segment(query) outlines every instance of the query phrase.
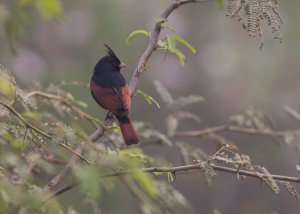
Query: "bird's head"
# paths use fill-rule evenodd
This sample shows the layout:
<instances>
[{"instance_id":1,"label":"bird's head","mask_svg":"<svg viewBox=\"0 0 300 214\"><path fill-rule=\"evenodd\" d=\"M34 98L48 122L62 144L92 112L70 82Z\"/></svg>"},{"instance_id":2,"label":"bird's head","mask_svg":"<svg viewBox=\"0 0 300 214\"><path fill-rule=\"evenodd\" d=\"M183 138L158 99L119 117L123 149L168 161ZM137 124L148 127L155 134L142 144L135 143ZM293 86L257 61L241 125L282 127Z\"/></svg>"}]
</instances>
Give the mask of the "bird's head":
<instances>
[{"instance_id":1,"label":"bird's head","mask_svg":"<svg viewBox=\"0 0 300 214\"><path fill-rule=\"evenodd\" d=\"M120 72L121 69L126 66L124 63L122 63L116 55L108 45L104 44L107 49L107 55L100 59L96 65L94 70L96 73L109 72Z\"/></svg>"}]
</instances>

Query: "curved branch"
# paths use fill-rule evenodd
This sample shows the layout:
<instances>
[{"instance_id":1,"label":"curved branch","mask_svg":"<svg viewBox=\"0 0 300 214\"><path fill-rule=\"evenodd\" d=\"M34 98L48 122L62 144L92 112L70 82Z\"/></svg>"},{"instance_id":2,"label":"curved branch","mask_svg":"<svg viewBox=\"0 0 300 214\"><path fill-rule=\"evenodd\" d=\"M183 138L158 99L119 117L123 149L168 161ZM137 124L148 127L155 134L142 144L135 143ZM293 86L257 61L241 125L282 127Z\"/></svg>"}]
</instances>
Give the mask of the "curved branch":
<instances>
[{"instance_id":1,"label":"curved branch","mask_svg":"<svg viewBox=\"0 0 300 214\"><path fill-rule=\"evenodd\" d=\"M136 68L132 76L129 86L131 95L133 94L137 87L137 84L144 69L148 61L156 47L156 44L162 28L161 27L160 22L157 22L151 32L151 37L148 44L147 48L143 54L140 58ZM76 156L73 155L66 166L62 170L59 174L54 177L44 188L45 191L50 191L61 182L63 177L68 173L79 160ZM164 10L160 16L160 18L164 19L168 18L171 13L180 6L186 4L196 2L196 0L172 0L171 4ZM105 129L99 127L93 134L88 137L93 142L94 142L101 138L105 134ZM78 146L76 150L77 154L82 152L81 146ZM106 121L105 125L108 126L112 124L111 120Z\"/></svg>"},{"instance_id":2,"label":"curved branch","mask_svg":"<svg viewBox=\"0 0 300 214\"><path fill-rule=\"evenodd\" d=\"M162 29L160 21L157 21L151 32L151 36L147 47L145 51L141 57L133 74L130 83L129 82L129 87L131 91L131 94L135 94L134 93L137 87L137 84L142 72L143 72L149 59L156 48L156 43L157 45L158 38ZM171 13L179 7L185 4L191 3L195 3L197 1L193 0L183 0L181 1L177 0L173 0L171 4L164 10L160 16L159 15L160 20L164 20L168 18Z\"/></svg>"}]
</instances>

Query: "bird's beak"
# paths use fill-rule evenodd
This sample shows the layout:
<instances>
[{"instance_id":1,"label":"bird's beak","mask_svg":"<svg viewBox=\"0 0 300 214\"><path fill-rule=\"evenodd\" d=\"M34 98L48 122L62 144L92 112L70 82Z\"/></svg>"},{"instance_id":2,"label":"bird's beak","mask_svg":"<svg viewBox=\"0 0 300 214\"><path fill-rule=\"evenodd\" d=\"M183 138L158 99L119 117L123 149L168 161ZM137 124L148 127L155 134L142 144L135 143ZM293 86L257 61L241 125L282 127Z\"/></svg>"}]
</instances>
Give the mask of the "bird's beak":
<instances>
[{"instance_id":1,"label":"bird's beak","mask_svg":"<svg viewBox=\"0 0 300 214\"><path fill-rule=\"evenodd\" d=\"M121 69L127 66L126 64L122 63L119 65L120 69Z\"/></svg>"}]
</instances>

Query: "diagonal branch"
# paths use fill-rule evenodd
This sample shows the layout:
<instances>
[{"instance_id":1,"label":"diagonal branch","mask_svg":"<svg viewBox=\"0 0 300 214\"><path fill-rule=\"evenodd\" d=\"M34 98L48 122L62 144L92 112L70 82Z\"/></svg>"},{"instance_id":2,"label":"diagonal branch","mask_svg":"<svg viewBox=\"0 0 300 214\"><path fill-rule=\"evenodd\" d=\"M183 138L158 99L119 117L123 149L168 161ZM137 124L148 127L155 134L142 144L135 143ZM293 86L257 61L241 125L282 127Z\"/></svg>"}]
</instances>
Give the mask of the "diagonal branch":
<instances>
[{"instance_id":1,"label":"diagonal branch","mask_svg":"<svg viewBox=\"0 0 300 214\"><path fill-rule=\"evenodd\" d=\"M44 191L50 191L56 187L62 180L65 175L68 174L75 165L80 159L76 155L72 155L72 156L69 161L66 165L55 177L50 180L44 188ZM92 142L94 142L96 141L104 135L104 131L106 131L102 128L98 128L96 131L89 136L89 140ZM82 152L82 144L84 143L83 141L80 145L79 144L75 150L78 154L81 154Z\"/></svg>"},{"instance_id":2,"label":"diagonal branch","mask_svg":"<svg viewBox=\"0 0 300 214\"><path fill-rule=\"evenodd\" d=\"M14 108L0 100L0 105L4 106L6 108L12 113L20 120L23 122L27 129L28 128L29 128L40 134L45 137L51 140L53 138L50 135L34 126L24 119L22 115L17 112Z\"/></svg>"},{"instance_id":3,"label":"diagonal branch","mask_svg":"<svg viewBox=\"0 0 300 214\"><path fill-rule=\"evenodd\" d=\"M129 85L131 96L135 92L139 80L141 75L145 68L147 63L153 52L156 48L157 41L159 36L162 29L160 22L156 22L156 23L151 32L151 36L147 47L145 51L141 57L133 74ZM63 177L68 173L79 160L75 155L73 155L64 169L47 184L44 188L44 190L49 191L51 190L61 182ZM186 4L197 2L194 0L172 0L169 6L164 10L160 16L163 19L167 19L171 13L179 7ZM88 138L93 142L94 142L101 138L104 134L106 130L100 127ZM82 153L81 145L79 145L75 151L78 153ZM106 126L108 126L112 123L111 119L109 122L106 122Z\"/></svg>"},{"instance_id":4,"label":"diagonal branch","mask_svg":"<svg viewBox=\"0 0 300 214\"><path fill-rule=\"evenodd\" d=\"M137 88L137 84L142 73L145 69L147 63L153 52L156 48L156 46L160 33L162 29L161 22L157 21L154 26L152 30L150 35L151 35L148 45L145 51L141 57L133 74L131 80L129 84L129 87L131 91L131 94L133 94ZM164 20L168 18L171 13L179 7L185 4L191 3L195 3L197 1L193 0L183 0L181 1L177 0L173 0L171 4L164 10L160 16L160 20Z\"/></svg>"},{"instance_id":5,"label":"diagonal branch","mask_svg":"<svg viewBox=\"0 0 300 214\"><path fill-rule=\"evenodd\" d=\"M27 129L29 128L47 138L54 141L54 138L45 132L43 131L31 124L26 120L25 120L23 116L17 112L14 108L0 100L0 105L4 106L6 108L11 112L20 120L24 123ZM84 160L85 161L90 164L94 164L88 160L79 153L74 150L65 144L60 142L57 142L57 144L65 149L71 153L75 156L79 158ZM26 132L25 135L26 137Z\"/></svg>"}]
</instances>

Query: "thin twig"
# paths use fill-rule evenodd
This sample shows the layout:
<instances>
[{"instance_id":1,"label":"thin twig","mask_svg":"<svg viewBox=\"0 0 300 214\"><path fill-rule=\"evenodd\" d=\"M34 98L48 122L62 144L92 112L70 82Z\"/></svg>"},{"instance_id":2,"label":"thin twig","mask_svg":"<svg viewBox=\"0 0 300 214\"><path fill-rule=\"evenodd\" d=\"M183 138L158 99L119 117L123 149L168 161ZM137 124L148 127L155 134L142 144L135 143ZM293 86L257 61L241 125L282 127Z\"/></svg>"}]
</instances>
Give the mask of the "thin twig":
<instances>
[{"instance_id":1,"label":"thin twig","mask_svg":"<svg viewBox=\"0 0 300 214\"><path fill-rule=\"evenodd\" d=\"M40 204L36 207L36 211L40 210L44 205L52 199L55 199L53 198L57 197L62 194L70 190L74 187L78 185L80 183L78 182L74 182L74 183L64 186L58 190L51 194Z\"/></svg>"},{"instance_id":2,"label":"thin twig","mask_svg":"<svg viewBox=\"0 0 300 214\"><path fill-rule=\"evenodd\" d=\"M280 175L276 175L272 174L270 175L266 175L255 172L253 172L245 170L239 170L238 173L239 175L243 175L251 177L259 178L260 179L265 176L266 177L270 177L274 179L274 180L283 181L287 181L291 182L300 183L300 177L295 177ZM237 174L237 169L235 168L226 167L217 165L211 165L214 170L219 171L220 171L233 174Z\"/></svg>"},{"instance_id":3,"label":"thin twig","mask_svg":"<svg viewBox=\"0 0 300 214\"><path fill-rule=\"evenodd\" d=\"M242 170L235 168L228 167L212 164L208 164L216 171L218 171L226 173L233 174L237 175L237 174L256 178L261 179L264 177L270 177L278 181L287 181L296 183L300 183L300 177L294 177L281 175L269 174L265 174L246 170ZM146 173L154 173L161 172L166 173L171 172L169 173L177 174L180 172L186 172L194 170L193 172L199 172L203 167L203 163L207 164L207 161L203 162L202 162L195 164L185 165L173 167L152 167L148 168L136 169ZM122 170L120 171L112 172L104 174L102 177L113 177L120 176L129 175L136 172L136 170ZM57 196L69 190L76 185L80 183L78 182L74 184L64 187L53 194L53 197Z\"/></svg>"},{"instance_id":4,"label":"thin twig","mask_svg":"<svg viewBox=\"0 0 300 214\"><path fill-rule=\"evenodd\" d=\"M6 108L11 112L19 119L25 124L26 128L29 128L35 131L45 137L51 140L52 140L52 137L48 134L43 131L32 125L23 118L14 108L0 100L0 104Z\"/></svg>"},{"instance_id":5,"label":"thin twig","mask_svg":"<svg viewBox=\"0 0 300 214\"><path fill-rule=\"evenodd\" d=\"M60 189L53 194L51 198L47 199L50 200L52 198L56 197L66 192L79 184L77 181L76 183L75 183L68 185L65 186Z\"/></svg>"},{"instance_id":6,"label":"thin twig","mask_svg":"<svg viewBox=\"0 0 300 214\"><path fill-rule=\"evenodd\" d=\"M184 171L193 170L198 170L203 168L203 162L195 164L187 165L172 167L156 167L144 168L140 170L146 173L167 172L175 173ZM243 175L251 177L260 178L264 177L265 176L272 177L274 180L287 181L293 182L300 183L300 179L299 177L295 177L280 175L272 175L274 174L269 175L265 175L261 173L253 172L245 170L239 170L238 173L239 175ZM218 165L212 164L209 165L215 170L220 171L232 174L237 174L237 169L235 168L226 167ZM133 170L123 170L125 171L121 171L109 173L104 175L104 177L109 177L125 175L130 174L134 172Z\"/></svg>"},{"instance_id":7,"label":"thin twig","mask_svg":"<svg viewBox=\"0 0 300 214\"><path fill-rule=\"evenodd\" d=\"M27 94L26 95L27 98L34 96L39 96L45 98L49 100L55 100L60 102L78 115L79 117L87 119L94 127L97 127L97 124L103 127L105 127L104 123L101 121L93 117L85 112L81 110L77 107L66 97L61 96L48 93L40 91L33 91ZM95 123L96 121L96 125Z\"/></svg>"},{"instance_id":8,"label":"thin twig","mask_svg":"<svg viewBox=\"0 0 300 214\"><path fill-rule=\"evenodd\" d=\"M285 107L284 105L284 110L294 119L299 122L300 122L300 113L298 112L294 109L293 109L287 105Z\"/></svg>"},{"instance_id":9,"label":"thin twig","mask_svg":"<svg viewBox=\"0 0 300 214\"><path fill-rule=\"evenodd\" d=\"M44 191L50 191L58 185L62 180L64 176L70 172L70 171L80 159L75 155L72 155L72 156L69 161L66 165L55 177L50 180L44 188ZM94 142L104 135L104 128L103 130L100 126L94 133L89 136L89 140L92 142ZM83 141L80 145L79 144L75 150L78 154L81 154L82 152L82 148L81 144L85 143Z\"/></svg>"},{"instance_id":10,"label":"thin twig","mask_svg":"<svg viewBox=\"0 0 300 214\"><path fill-rule=\"evenodd\" d=\"M177 132L173 135L175 136L182 137L200 137L211 134L212 133L222 132L226 131L239 133L260 135L274 137L284 138L289 135L300 136L300 129L282 131L278 131L266 129L259 129L243 127L229 125L229 126L224 125L222 126L218 126L195 131L183 131Z\"/></svg>"}]
</instances>

